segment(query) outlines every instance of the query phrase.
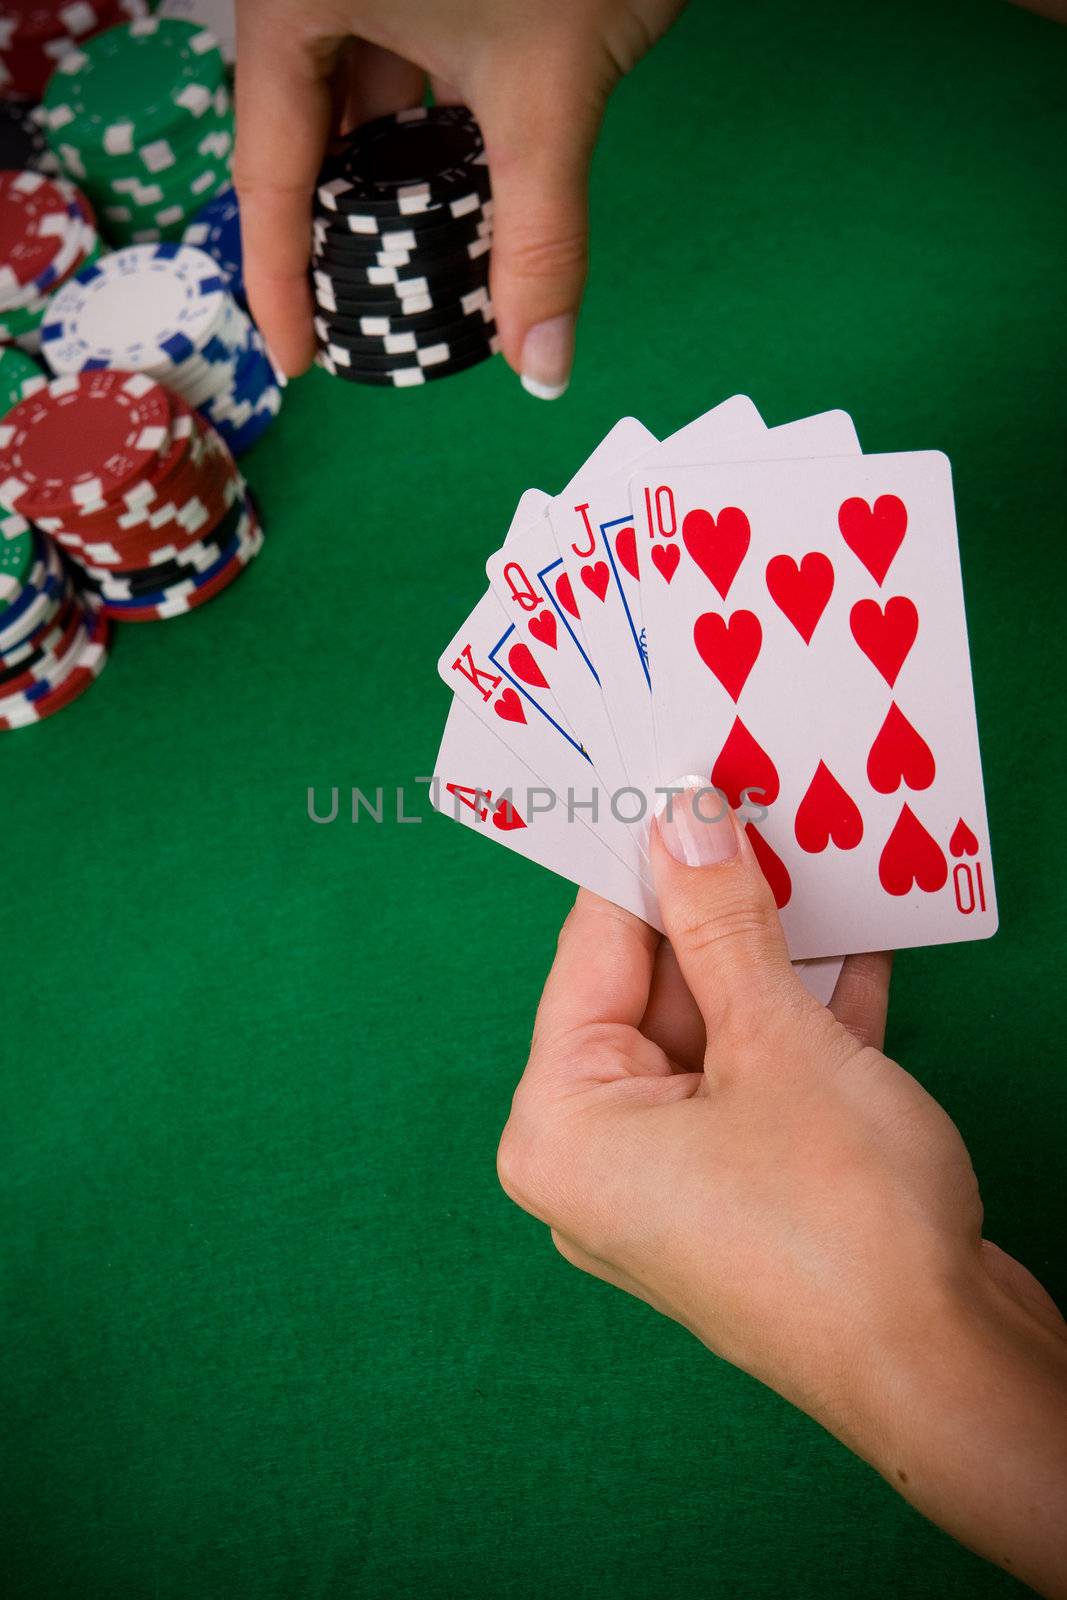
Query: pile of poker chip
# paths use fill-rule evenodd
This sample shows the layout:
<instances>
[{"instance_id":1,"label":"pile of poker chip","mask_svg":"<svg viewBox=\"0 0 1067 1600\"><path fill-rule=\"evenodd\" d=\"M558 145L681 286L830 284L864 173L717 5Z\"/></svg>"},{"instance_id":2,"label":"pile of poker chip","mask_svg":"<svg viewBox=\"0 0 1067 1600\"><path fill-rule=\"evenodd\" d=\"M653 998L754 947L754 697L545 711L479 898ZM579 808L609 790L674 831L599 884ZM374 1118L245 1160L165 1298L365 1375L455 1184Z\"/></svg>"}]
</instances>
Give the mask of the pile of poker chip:
<instances>
[{"instance_id":1,"label":"pile of poker chip","mask_svg":"<svg viewBox=\"0 0 1067 1600\"><path fill-rule=\"evenodd\" d=\"M499 348L488 288L493 210L482 134L472 113L463 106L420 107L376 120L354 130L332 149L319 175L314 214L311 271L319 365L331 373L362 384L407 387L459 372L490 357Z\"/></svg>"},{"instance_id":2,"label":"pile of poker chip","mask_svg":"<svg viewBox=\"0 0 1067 1600\"><path fill-rule=\"evenodd\" d=\"M144 0L4 0L0 5L0 93L39 100L48 79L62 58L95 33L131 18L143 16L147 9Z\"/></svg>"},{"instance_id":3,"label":"pile of poker chip","mask_svg":"<svg viewBox=\"0 0 1067 1600\"><path fill-rule=\"evenodd\" d=\"M108 238L116 244L178 238L206 200L228 185L233 139L232 109L225 65L212 33L194 23L151 16L106 30L63 57L45 89L42 113L51 146L64 172L80 184L96 208Z\"/></svg>"},{"instance_id":4,"label":"pile of poker chip","mask_svg":"<svg viewBox=\"0 0 1067 1600\"><path fill-rule=\"evenodd\" d=\"M66 285L52 300L41 333L41 352L55 374L67 374L107 367L145 373L184 398L218 429L233 454L239 455L258 440L281 408L281 388L260 334L227 289L216 261L195 247L172 244L130 246L106 256Z\"/></svg>"},{"instance_id":5,"label":"pile of poker chip","mask_svg":"<svg viewBox=\"0 0 1067 1600\"><path fill-rule=\"evenodd\" d=\"M133 622L165 620L195 610L231 584L258 554L264 540L255 506L227 448L215 430L179 397L144 375L105 370L58 378L16 406L0 424L0 503L34 524L76 575L82 601L94 617Z\"/></svg>"},{"instance_id":6,"label":"pile of poker chip","mask_svg":"<svg viewBox=\"0 0 1067 1600\"><path fill-rule=\"evenodd\" d=\"M46 719L78 698L99 675L107 661L109 620L81 600L55 545L20 515L0 513L0 730L7 731Z\"/></svg>"},{"instance_id":7,"label":"pile of poker chip","mask_svg":"<svg viewBox=\"0 0 1067 1600\"><path fill-rule=\"evenodd\" d=\"M0 171L0 345L15 343L30 351L38 350L42 323L53 294L78 271L99 259L100 247L92 207L75 186L59 178L49 178L37 171Z\"/></svg>"}]
</instances>

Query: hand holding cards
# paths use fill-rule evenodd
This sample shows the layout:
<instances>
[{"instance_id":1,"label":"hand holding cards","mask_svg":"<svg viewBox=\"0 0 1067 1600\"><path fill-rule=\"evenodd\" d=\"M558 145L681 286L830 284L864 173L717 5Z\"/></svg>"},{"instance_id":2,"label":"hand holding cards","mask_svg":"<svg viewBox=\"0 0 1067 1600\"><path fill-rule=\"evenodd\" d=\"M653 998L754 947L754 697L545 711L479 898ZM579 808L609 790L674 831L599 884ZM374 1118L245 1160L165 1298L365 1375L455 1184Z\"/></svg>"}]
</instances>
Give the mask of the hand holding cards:
<instances>
[{"instance_id":1,"label":"hand holding cards","mask_svg":"<svg viewBox=\"0 0 1067 1600\"><path fill-rule=\"evenodd\" d=\"M680 774L700 773L714 791L702 802L710 819L725 802L737 811L778 903L794 961L818 960L824 988L843 953L988 937L996 928L996 907L982 784L949 462L937 452L863 456L848 416L836 411L768 430L750 401L735 396L660 444L631 417L623 420L554 500L529 490L502 547L486 564L491 586L441 655L439 669L455 696L435 770L436 808L660 926L647 857L650 818Z\"/></svg>"}]
</instances>

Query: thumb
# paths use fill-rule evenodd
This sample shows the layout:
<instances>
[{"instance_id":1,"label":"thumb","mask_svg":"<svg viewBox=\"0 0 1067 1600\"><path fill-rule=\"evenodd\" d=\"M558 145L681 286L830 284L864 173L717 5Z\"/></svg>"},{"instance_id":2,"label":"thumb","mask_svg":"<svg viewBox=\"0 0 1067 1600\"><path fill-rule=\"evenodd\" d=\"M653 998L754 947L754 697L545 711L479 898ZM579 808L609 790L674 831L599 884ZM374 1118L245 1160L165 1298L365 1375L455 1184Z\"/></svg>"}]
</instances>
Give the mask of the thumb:
<instances>
[{"instance_id":1,"label":"thumb","mask_svg":"<svg viewBox=\"0 0 1067 1600\"><path fill-rule=\"evenodd\" d=\"M668 798L658 811L651 842L652 863L663 921L683 975L703 1017L710 1041L730 1031L744 1034L756 1019L778 1004L804 1007L809 999L793 971L775 902L741 824L717 790L690 774L663 791Z\"/></svg>"},{"instance_id":2,"label":"thumb","mask_svg":"<svg viewBox=\"0 0 1067 1600\"><path fill-rule=\"evenodd\" d=\"M537 60L537 80L508 81L506 76L494 81L486 102L477 108L484 135L494 200L491 294L502 350L529 393L544 399L557 399L568 386L574 351L576 321L586 278L588 258L588 179L590 163L604 101L578 80L573 57L559 62Z\"/></svg>"}]
</instances>

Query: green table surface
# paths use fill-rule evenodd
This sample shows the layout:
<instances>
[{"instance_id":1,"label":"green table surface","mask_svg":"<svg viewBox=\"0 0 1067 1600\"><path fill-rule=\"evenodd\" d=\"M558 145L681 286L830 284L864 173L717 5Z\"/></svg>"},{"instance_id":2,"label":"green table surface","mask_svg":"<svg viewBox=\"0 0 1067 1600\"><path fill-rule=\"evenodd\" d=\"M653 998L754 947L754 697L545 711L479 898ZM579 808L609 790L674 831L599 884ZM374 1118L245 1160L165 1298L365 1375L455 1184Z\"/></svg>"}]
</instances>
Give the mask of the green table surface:
<instances>
[{"instance_id":1,"label":"green table surface","mask_svg":"<svg viewBox=\"0 0 1067 1600\"><path fill-rule=\"evenodd\" d=\"M642 1597L985 1597L1022 1591L927 1524L818 1427L637 1302L574 1272L496 1186L493 1157L569 887L420 806L417 826L308 821L307 790L406 785L431 768L447 707L436 654L483 588L483 567L524 487L558 488L619 415L632 411L662 435L734 391L751 394L770 424L835 406L850 410L867 451L942 447L953 461L1002 922L995 941L906 953L895 975L889 1047L952 1112L983 1183L988 1232L1063 1295L1062 843L1064 176L1066 31L996 0L768 1L695 6L613 99L593 170L593 263L573 389L554 406L529 399L501 361L421 391L361 390L317 373L290 386L281 420L245 461L270 527L264 555L235 588L191 619L121 631L104 677L78 705L42 726L0 737L5 912L2 939L3 1568L11 1597Z\"/></svg>"}]
</instances>

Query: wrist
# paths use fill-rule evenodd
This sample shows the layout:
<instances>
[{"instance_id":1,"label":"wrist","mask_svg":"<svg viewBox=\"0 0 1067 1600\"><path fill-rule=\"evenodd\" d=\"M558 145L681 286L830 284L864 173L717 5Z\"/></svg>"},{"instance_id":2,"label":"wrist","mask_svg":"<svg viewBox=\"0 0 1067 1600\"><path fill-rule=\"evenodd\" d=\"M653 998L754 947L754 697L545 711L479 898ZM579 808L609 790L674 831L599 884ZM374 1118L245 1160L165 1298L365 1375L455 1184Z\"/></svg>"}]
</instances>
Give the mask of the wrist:
<instances>
[{"instance_id":1,"label":"wrist","mask_svg":"<svg viewBox=\"0 0 1067 1600\"><path fill-rule=\"evenodd\" d=\"M924 1513L964 1543L1047 1594L1067 1594L1067 1331L989 1278L979 1264L965 1280L906 1297L902 1310L853 1358L837 1393L814 1415Z\"/></svg>"}]
</instances>

